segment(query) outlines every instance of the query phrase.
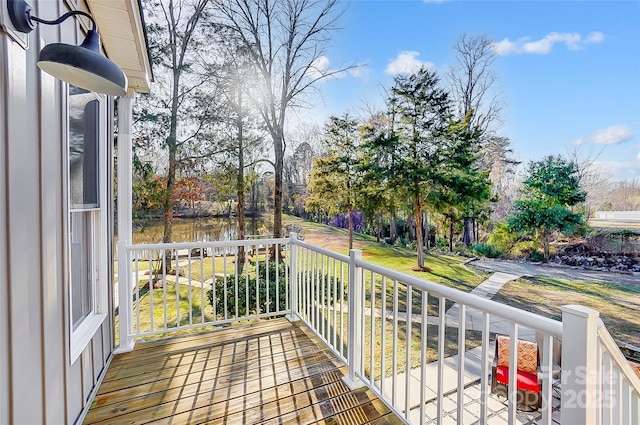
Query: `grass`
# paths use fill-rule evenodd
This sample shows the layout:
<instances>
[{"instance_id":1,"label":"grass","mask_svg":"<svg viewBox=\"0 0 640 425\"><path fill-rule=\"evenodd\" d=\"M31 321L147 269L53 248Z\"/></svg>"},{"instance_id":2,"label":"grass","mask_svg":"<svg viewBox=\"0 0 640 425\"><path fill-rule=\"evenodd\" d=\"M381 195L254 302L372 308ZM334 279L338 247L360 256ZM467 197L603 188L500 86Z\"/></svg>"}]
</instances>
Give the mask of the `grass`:
<instances>
[{"instance_id":1,"label":"grass","mask_svg":"<svg viewBox=\"0 0 640 425\"><path fill-rule=\"evenodd\" d=\"M151 321L155 330L166 328L170 331L178 326L208 322L213 321L213 307L207 304L206 294L198 287L186 285L179 285L179 300L176 296L176 284L168 281L163 288L152 289L152 298L147 288L147 281L140 281L140 298L138 304L134 303L132 322L135 330L138 326L141 332L151 331ZM153 319L150 315L151 304L153 304ZM165 323L165 312L166 314L166 326ZM162 307L166 304L166 309Z\"/></svg>"},{"instance_id":2,"label":"grass","mask_svg":"<svg viewBox=\"0 0 640 425\"><path fill-rule=\"evenodd\" d=\"M416 252L412 250L391 246L378 241L372 236L356 233L354 237L354 248L361 249L363 260L410 275L464 291L469 292L488 277L489 273L478 272L465 267L461 264L465 258L454 255L439 254L435 255L425 254L425 265L432 270L428 272L418 272L411 269L417 265ZM294 224L304 229L304 241L343 254L348 255L348 230L305 221L300 218L291 216L284 216L283 220L285 225Z\"/></svg>"},{"instance_id":3,"label":"grass","mask_svg":"<svg viewBox=\"0 0 640 425\"><path fill-rule=\"evenodd\" d=\"M558 320L561 319L561 306L569 304L578 304L591 308L600 312L600 316L609 331L617 343L627 343L640 347L640 317L637 313L640 309L640 286L606 284L601 282L590 282L541 277L523 278L506 283L498 294L494 297L495 301Z\"/></svg>"}]
</instances>

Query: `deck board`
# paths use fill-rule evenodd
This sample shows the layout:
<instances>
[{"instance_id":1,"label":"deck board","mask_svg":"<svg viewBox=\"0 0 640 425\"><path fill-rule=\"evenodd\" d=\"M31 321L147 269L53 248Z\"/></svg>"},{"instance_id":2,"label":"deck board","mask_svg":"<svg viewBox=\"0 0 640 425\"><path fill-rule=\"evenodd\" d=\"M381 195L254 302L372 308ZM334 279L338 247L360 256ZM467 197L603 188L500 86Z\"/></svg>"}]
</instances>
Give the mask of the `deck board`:
<instances>
[{"instance_id":1,"label":"deck board","mask_svg":"<svg viewBox=\"0 0 640 425\"><path fill-rule=\"evenodd\" d=\"M298 424L330 424L401 423L375 395L366 389L351 391L341 379L347 371L345 366L314 336L297 324L292 324L283 318L232 327L207 333L138 344L132 352L118 355L114 358L84 423L89 424L146 424L196 424L200 423L257 424L293 423Z\"/></svg>"}]
</instances>

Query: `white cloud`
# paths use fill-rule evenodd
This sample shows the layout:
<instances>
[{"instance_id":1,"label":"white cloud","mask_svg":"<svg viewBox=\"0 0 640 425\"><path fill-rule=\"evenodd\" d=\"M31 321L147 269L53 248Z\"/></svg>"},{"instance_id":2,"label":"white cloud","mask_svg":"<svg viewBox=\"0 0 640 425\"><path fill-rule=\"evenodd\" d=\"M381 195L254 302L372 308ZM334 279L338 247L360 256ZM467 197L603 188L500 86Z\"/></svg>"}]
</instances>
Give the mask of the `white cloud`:
<instances>
[{"instance_id":1,"label":"white cloud","mask_svg":"<svg viewBox=\"0 0 640 425\"><path fill-rule=\"evenodd\" d=\"M530 41L530 37L523 37L513 41L508 38L493 44L493 48L497 55L504 56L514 54L538 54L542 55L549 54L555 44L564 44L571 50L580 50L587 44L600 43L604 41L604 35L600 32L593 32L583 38L579 33L565 33L553 32L548 34L543 39Z\"/></svg>"},{"instance_id":2,"label":"white cloud","mask_svg":"<svg viewBox=\"0 0 640 425\"><path fill-rule=\"evenodd\" d=\"M415 51L402 51L396 58L390 61L385 71L386 73L391 75L404 74L413 74L419 71L423 67L431 70L435 65L430 62L422 62L417 59L419 52Z\"/></svg>"},{"instance_id":3,"label":"white cloud","mask_svg":"<svg viewBox=\"0 0 640 425\"><path fill-rule=\"evenodd\" d=\"M597 162L596 164L602 167L613 176L615 180L623 181L624 180L631 180L640 178L640 154L638 160L625 161L621 161Z\"/></svg>"},{"instance_id":4,"label":"white cloud","mask_svg":"<svg viewBox=\"0 0 640 425\"><path fill-rule=\"evenodd\" d=\"M615 125L606 129L596 131L591 138L592 143L596 144L613 145L619 144L627 141L632 138L632 133L626 125Z\"/></svg>"},{"instance_id":5,"label":"white cloud","mask_svg":"<svg viewBox=\"0 0 640 425\"><path fill-rule=\"evenodd\" d=\"M637 156L637 158L640 162L640 151Z\"/></svg>"},{"instance_id":6,"label":"white cloud","mask_svg":"<svg viewBox=\"0 0 640 425\"><path fill-rule=\"evenodd\" d=\"M317 79L321 78L324 80L336 78L345 78L345 72L337 72L337 70L330 68L330 60L325 56L319 56L315 61L314 60L308 69L307 68L306 74L309 78L313 79Z\"/></svg>"},{"instance_id":7,"label":"white cloud","mask_svg":"<svg viewBox=\"0 0 640 425\"><path fill-rule=\"evenodd\" d=\"M611 145L617 145L623 143L632 139L633 135L627 125L615 125L608 128L595 131L587 140L582 139L574 140L572 144L576 145L588 144Z\"/></svg>"}]
</instances>

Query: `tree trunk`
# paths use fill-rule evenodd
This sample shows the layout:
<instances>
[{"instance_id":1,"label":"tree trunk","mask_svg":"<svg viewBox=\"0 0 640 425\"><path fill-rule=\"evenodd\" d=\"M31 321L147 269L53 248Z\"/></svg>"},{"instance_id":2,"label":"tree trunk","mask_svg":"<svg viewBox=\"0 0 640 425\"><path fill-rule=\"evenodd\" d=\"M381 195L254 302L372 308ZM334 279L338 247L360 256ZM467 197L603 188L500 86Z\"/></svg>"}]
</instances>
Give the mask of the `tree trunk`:
<instances>
[{"instance_id":1,"label":"tree trunk","mask_svg":"<svg viewBox=\"0 0 640 425\"><path fill-rule=\"evenodd\" d=\"M423 236L422 217L421 204L419 195L414 195L414 200L415 222L416 236L417 254L418 268L423 270L424 266Z\"/></svg>"},{"instance_id":2,"label":"tree trunk","mask_svg":"<svg viewBox=\"0 0 640 425\"><path fill-rule=\"evenodd\" d=\"M243 129L242 116L242 97L239 91L238 99L239 111L237 122L238 132L238 171L236 185L236 192L238 200L237 205L237 240L244 240L245 236L244 198L244 188L245 184L244 177ZM245 251L244 246L238 246L237 267L238 273L241 273L245 260Z\"/></svg>"},{"instance_id":3,"label":"tree trunk","mask_svg":"<svg viewBox=\"0 0 640 425\"><path fill-rule=\"evenodd\" d=\"M424 233L424 245L428 250L430 247L430 232L429 219L429 215L428 211L423 212Z\"/></svg>"},{"instance_id":4,"label":"tree trunk","mask_svg":"<svg viewBox=\"0 0 640 425\"><path fill-rule=\"evenodd\" d=\"M453 252L453 240L454 222L453 217L450 217L449 222L449 252Z\"/></svg>"},{"instance_id":5,"label":"tree trunk","mask_svg":"<svg viewBox=\"0 0 640 425\"><path fill-rule=\"evenodd\" d=\"M473 227L474 241L477 242L479 241L479 228L478 223L476 218L474 218L473 221Z\"/></svg>"},{"instance_id":6,"label":"tree trunk","mask_svg":"<svg viewBox=\"0 0 640 425\"><path fill-rule=\"evenodd\" d=\"M352 216L353 210L349 210L348 217L349 237L349 249L350 251L353 247L353 218Z\"/></svg>"},{"instance_id":7,"label":"tree trunk","mask_svg":"<svg viewBox=\"0 0 640 425\"><path fill-rule=\"evenodd\" d=\"M473 242L472 227L472 218L470 217L465 217L464 220L463 243L464 241L465 246L469 247Z\"/></svg>"},{"instance_id":8,"label":"tree trunk","mask_svg":"<svg viewBox=\"0 0 640 425\"><path fill-rule=\"evenodd\" d=\"M173 88L171 110L169 135L166 141L169 153L169 164L167 178L167 185L163 202L163 222L164 226L163 235L163 243L172 243L173 202L177 163L176 159L177 149L177 124L180 71L174 68ZM166 252L163 272L168 272L171 268L171 250L167 250Z\"/></svg>"},{"instance_id":9,"label":"tree trunk","mask_svg":"<svg viewBox=\"0 0 640 425\"><path fill-rule=\"evenodd\" d=\"M282 237L282 218L283 196L283 169L284 145L282 129L278 129L274 137L275 171L274 198L274 211L273 234L274 238L278 238Z\"/></svg>"},{"instance_id":10,"label":"tree trunk","mask_svg":"<svg viewBox=\"0 0 640 425\"><path fill-rule=\"evenodd\" d=\"M544 255L544 262L548 262L550 256L549 239L549 231L545 229L543 232L542 239L543 243Z\"/></svg>"},{"instance_id":11,"label":"tree trunk","mask_svg":"<svg viewBox=\"0 0 640 425\"><path fill-rule=\"evenodd\" d=\"M398 236L397 231L397 227L396 214L395 209L392 213L392 217L390 223L390 236L391 244L395 244L396 241Z\"/></svg>"}]
</instances>

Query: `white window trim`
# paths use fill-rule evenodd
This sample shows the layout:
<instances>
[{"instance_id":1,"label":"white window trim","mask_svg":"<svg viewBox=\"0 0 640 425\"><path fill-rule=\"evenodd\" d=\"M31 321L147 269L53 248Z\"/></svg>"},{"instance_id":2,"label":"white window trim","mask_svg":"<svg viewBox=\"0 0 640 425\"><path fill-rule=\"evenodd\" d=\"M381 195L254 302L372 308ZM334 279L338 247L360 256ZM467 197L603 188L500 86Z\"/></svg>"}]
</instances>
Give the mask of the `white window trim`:
<instances>
[{"instance_id":1,"label":"white window trim","mask_svg":"<svg viewBox=\"0 0 640 425\"><path fill-rule=\"evenodd\" d=\"M99 196L100 208L93 210L99 216L97 220L92 217L92 224L94 237L92 251L94 280L93 295L94 310L88 314L77 328L73 329L72 295L70 254L71 240L70 230L67 233L67 258L69 263L67 267L69 279L68 292L68 323L70 347L70 363L72 364L80 357L108 316L108 263L107 240L108 236L107 197L107 171L106 144L111 142L107 136L106 103L106 97L96 94L99 104L98 146L100 147L98 156L99 172ZM67 196L67 228L70 229L71 206L69 174L67 170L66 174ZM68 167L68 146L69 140L67 127L66 147L66 167ZM79 212L84 210L74 208L73 212ZM67 118L69 113L69 106L67 100ZM68 86L65 85L67 96L68 100Z\"/></svg>"}]
</instances>

